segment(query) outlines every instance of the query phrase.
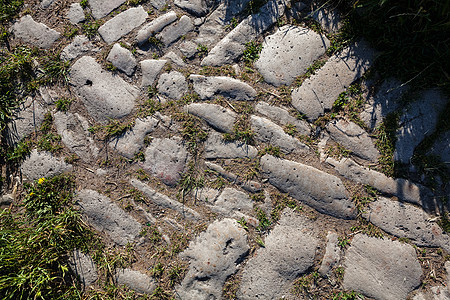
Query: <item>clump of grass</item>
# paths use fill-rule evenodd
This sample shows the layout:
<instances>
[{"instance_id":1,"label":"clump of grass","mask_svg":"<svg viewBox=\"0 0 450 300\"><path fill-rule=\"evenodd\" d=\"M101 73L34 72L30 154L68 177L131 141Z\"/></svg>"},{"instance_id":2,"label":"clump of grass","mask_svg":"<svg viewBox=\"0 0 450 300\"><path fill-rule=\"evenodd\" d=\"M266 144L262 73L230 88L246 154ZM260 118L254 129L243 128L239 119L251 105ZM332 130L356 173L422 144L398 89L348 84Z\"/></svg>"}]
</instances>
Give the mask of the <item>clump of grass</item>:
<instances>
[{"instance_id":1,"label":"clump of grass","mask_svg":"<svg viewBox=\"0 0 450 300\"><path fill-rule=\"evenodd\" d=\"M68 75L70 62L67 62L60 59L60 53L55 53L53 54L49 54L41 57L39 60L41 67L44 72L43 76L39 78L42 84L47 84L62 83L66 84L70 81Z\"/></svg>"},{"instance_id":2,"label":"clump of grass","mask_svg":"<svg viewBox=\"0 0 450 300\"><path fill-rule=\"evenodd\" d=\"M265 213L262 209L256 208L256 218L258 219L259 223L257 227L257 230L261 232L264 232L268 230L272 224L272 223Z\"/></svg>"},{"instance_id":3,"label":"clump of grass","mask_svg":"<svg viewBox=\"0 0 450 300\"><path fill-rule=\"evenodd\" d=\"M102 23L98 20L94 20L92 17L88 16L87 21L81 25L82 30L85 35L90 39L94 38L97 35L99 27L100 27Z\"/></svg>"},{"instance_id":4,"label":"clump of grass","mask_svg":"<svg viewBox=\"0 0 450 300\"><path fill-rule=\"evenodd\" d=\"M208 46L206 46L202 44L198 44L197 51L197 53L198 57L202 58L208 55L208 51L209 51L207 47Z\"/></svg>"},{"instance_id":5,"label":"clump of grass","mask_svg":"<svg viewBox=\"0 0 450 300\"><path fill-rule=\"evenodd\" d=\"M67 112L68 111L73 100L74 99L66 98L60 98L55 102L56 108L59 111Z\"/></svg>"},{"instance_id":6,"label":"clump of grass","mask_svg":"<svg viewBox=\"0 0 450 300\"><path fill-rule=\"evenodd\" d=\"M134 122L122 122L118 120L115 120L111 119L107 125L103 125L95 126L89 128L88 131L97 135L100 140L105 140L103 141L109 140L114 137L119 136L121 135L134 126Z\"/></svg>"},{"instance_id":7,"label":"clump of grass","mask_svg":"<svg viewBox=\"0 0 450 300\"><path fill-rule=\"evenodd\" d=\"M59 150L63 148L63 147L60 142L61 141L61 137L50 132L44 135L38 140L37 145L38 149L42 151L47 151L52 153L56 153Z\"/></svg>"},{"instance_id":8,"label":"clump of grass","mask_svg":"<svg viewBox=\"0 0 450 300\"><path fill-rule=\"evenodd\" d=\"M206 140L208 134L202 127L202 123L200 119L187 113L177 113L174 118L178 121L182 122L181 134L184 139L187 143L188 149L192 154L196 155L198 152L200 144Z\"/></svg>"},{"instance_id":9,"label":"clump of grass","mask_svg":"<svg viewBox=\"0 0 450 300\"><path fill-rule=\"evenodd\" d=\"M387 115L382 123L375 129L375 133L377 140L375 144L380 153L379 161L380 165L380 170L388 176L394 177L395 173L395 165L393 155L394 155L396 139L396 132L398 125L399 115L395 113Z\"/></svg>"},{"instance_id":10,"label":"clump of grass","mask_svg":"<svg viewBox=\"0 0 450 300\"><path fill-rule=\"evenodd\" d=\"M194 190L199 189L204 187L205 183L204 177L199 171L196 167L194 161L190 161L187 167L187 172L183 173L179 182L178 187L179 191L177 195L181 197L184 201L185 196Z\"/></svg>"},{"instance_id":11,"label":"clump of grass","mask_svg":"<svg viewBox=\"0 0 450 300\"><path fill-rule=\"evenodd\" d=\"M326 60L315 60L312 65L308 67L306 73L297 77L294 82L294 85L298 87L301 86L304 81L309 78L316 73L319 69L325 65Z\"/></svg>"},{"instance_id":12,"label":"clump of grass","mask_svg":"<svg viewBox=\"0 0 450 300\"><path fill-rule=\"evenodd\" d=\"M245 143L246 144L250 144L250 145L254 144L254 133L251 129L249 123L248 125L248 120L245 115L240 117L237 122L234 124L233 131L232 133L227 133L223 134L223 136L224 140L229 141L241 141Z\"/></svg>"},{"instance_id":13,"label":"clump of grass","mask_svg":"<svg viewBox=\"0 0 450 300\"><path fill-rule=\"evenodd\" d=\"M251 41L247 43L246 42L245 47L246 47L243 54L243 58L246 65L250 65L256 60L259 58L259 55L262 50L262 44L254 41Z\"/></svg>"}]
</instances>

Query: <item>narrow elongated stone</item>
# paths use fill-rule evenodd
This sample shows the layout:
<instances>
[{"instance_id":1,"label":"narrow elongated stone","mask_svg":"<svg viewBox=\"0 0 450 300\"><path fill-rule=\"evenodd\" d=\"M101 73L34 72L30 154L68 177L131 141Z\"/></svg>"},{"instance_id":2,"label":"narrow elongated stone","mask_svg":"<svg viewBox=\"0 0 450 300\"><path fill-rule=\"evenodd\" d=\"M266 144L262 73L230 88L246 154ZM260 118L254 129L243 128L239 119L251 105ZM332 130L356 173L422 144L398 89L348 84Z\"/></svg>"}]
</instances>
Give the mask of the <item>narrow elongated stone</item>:
<instances>
[{"instance_id":1,"label":"narrow elongated stone","mask_svg":"<svg viewBox=\"0 0 450 300\"><path fill-rule=\"evenodd\" d=\"M121 13L108 21L99 28L98 31L106 43L110 44L116 41L136 28L144 23L148 15L146 11L140 5L139 7L131 8Z\"/></svg>"},{"instance_id":2,"label":"narrow elongated stone","mask_svg":"<svg viewBox=\"0 0 450 300\"><path fill-rule=\"evenodd\" d=\"M141 29L139 31L136 37L136 42L140 45L142 45L146 43L150 37L159 32L165 27L170 24L177 20L177 16L175 12L171 11L167 13L153 20L153 21L146 25Z\"/></svg>"}]
</instances>

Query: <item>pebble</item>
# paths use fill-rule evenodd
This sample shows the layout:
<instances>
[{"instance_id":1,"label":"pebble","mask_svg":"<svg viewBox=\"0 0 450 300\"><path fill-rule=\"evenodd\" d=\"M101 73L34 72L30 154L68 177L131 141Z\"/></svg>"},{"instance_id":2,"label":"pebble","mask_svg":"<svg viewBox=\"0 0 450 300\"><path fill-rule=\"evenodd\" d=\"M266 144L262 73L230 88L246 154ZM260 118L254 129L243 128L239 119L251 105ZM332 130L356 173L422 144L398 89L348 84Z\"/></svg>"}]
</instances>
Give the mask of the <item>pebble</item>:
<instances>
[{"instance_id":1,"label":"pebble","mask_svg":"<svg viewBox=\"0 0 450 300\"><path fill-rule=\"evenodd\" d=\"M90 255L82 253L79 249L73 251L71 256L69 258L69 266L72 271L80 278L81 283L84 288L88 287L92 285L97 281L98 277L98 273L97 268L95 264Z\"/></svg>"},{"instance_id":2,"label":"pebble","mask_svg":"<svg viewBox=\"0 0 450 300\"><path fill-rule=\"evenodd\" d=\"M160 32L163 28L177 20L177 16L175 12L171 11L153 20L148 24L138 31L136 38L136 42L140 45L142 45L148 42L148 39L156 33Z\"/></svg>"},{"instance_id":3,"label":"pebble","mask_svg":"<svg viewBox=\"0 0 450 300\"><path fill-rule=\"evenodd\" d=\"M338 244L339 240L338 239L338 235L334 232L329 231L327 235L327 242L324 256L321 264L318 270L319 274L323 277L329 277L332 272L333 268L338 265L342 255L341 249Z\"/></svg>"},{"instance_id":4,"label":"pebble","mask_svg":"<svg viewBox=\"0 0 450 300\"><path fill-rule=\"evenodd\" d=\"M76 58L85 54L92 49L93 49L93 45L86 36L82 35L79 35L74 38L72 42L63 49L60 56L62 60L68 61L72 60Z\"/></svg>"},{"instance_id":5,"label":"pebble","mask_svg":"<svg viewBox=\"0 0 450 300\"><path fill-rule=\"evenodd\" d=\"M165 60L160 60L148 59L140 62L142 72L142 76L141 87L146 88L144 87L152 86L154 83L157 77L163 68L167 61Z\"/></svg>"},{"instance_id":6,"label":"pebble","mask_svg":"<svg viewBox=\"0 0 450 300\"><path fill-rule=\"evenodd\" d=\"M209 11L209 8L207 4L209 1L207 2L203 0L175 0L174 3L177 6L185 10L189 13L193 15L198 17L206 15Z\"/></svg>"},{"instance_id":7,"label":"pebble","mask_svg":"<svg viewBox=\"0 0 450 300\"><path fill-rule=\"evenodd\" d=\"M39 102L31 97L27 97L24 103L20 105L16 112L16 113L12 120L8 125L8 137L11 143L11 144L15 144L30 134L39 129L43 121L46 110Z\"/></svg>"},{"instance_id":8,"label":"pebble","mask_svg":"<svg viewBox=\"0 0 450 300\"><path fill-rule=\"evenodd\" d=\"M115 281L119 286L124 285L137 292L143 294L152 294L154 290L155 290L157 286L155 281L149 276L138 271L127 268L125 269L120 269L116 271L115 276Z\"/></svg>"},{"instance_id":9,"label":"pebble","mask_svg":"<svg viewBox=\"0 0 450 300\"><path fill-rule=\"evenodd\" d=\"M67 14L67 17L72 25L73 23L74 25L82 22L85 21L85 16L84 11L80 4L81 3L72 3L70 6L70 8Z\"/></svg>"},{"instance_id":10,"label":"pebble","mask_svg":"<svg viewBox=\"0 0 450 300\"><path fill-rule=\"evenodd\" d=\"M124 3L127 0L110 0L106 1L102 0L89 0L89 6L91 10L92 14L95 19L99 19L104 17L106 16L112 11Z\"/></svg>"}]
</instances>

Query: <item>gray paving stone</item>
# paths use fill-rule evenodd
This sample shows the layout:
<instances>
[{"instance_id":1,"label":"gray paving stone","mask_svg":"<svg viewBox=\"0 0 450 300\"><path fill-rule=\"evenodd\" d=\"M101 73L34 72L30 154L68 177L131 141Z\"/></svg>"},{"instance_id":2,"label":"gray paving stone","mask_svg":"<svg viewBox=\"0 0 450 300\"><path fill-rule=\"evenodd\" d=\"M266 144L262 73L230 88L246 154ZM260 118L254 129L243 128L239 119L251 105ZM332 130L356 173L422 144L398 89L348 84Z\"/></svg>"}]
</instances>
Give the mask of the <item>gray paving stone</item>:
<instances>
[{"instance_id":1,"label":"gray paving stone","mask_svg":"<svg viewBox=\"0 0 450 300\"><path fill-rule=\"evenodd\" d=\"M251 115L250 120L251 128L255 135L255 139L261 142L271 144L279 147L282 152L288 154L294 152L306 152L309 148L304 144L294 137L291 136L284 132L283 128L279 126L267 119L255 115Z\"/></svg>"},{"instance_id":2,"label":"gray paving stone","mask_svg":"<svg viewBox=\"0 0 450 300\"><path fill-rule=\"evenodd\" d=\"M136 153L138 153L144 146L144 142L145 136L155 130L160 121L152 117L148 117L144 119L139 118L135 120L135 124L132 129L131 129L126 132L121 136L112 140L109 144L109 146L117 151L122 155L130 159L134 158Z\"/></svg>"},{"instance_id":3,"label":"gray paving stone","mask_svg":"<svg viewBox=\"0 0 450 300\"><path fill-rule=\"evenodd\" d=\"M180 44L179 49L183 55L187 58L192 58L197 52L198 45L195 43L189 40L190 41L185 41Z\"/></svg>"},{"instance_id":4,"label":"gray paving stone","mask_svg":"<svg viewBox=\"0 0 450 300\"><path fill-rule=\"evenodd\" d=\"M54 124L63 144L78 155L83 161L90 161L94 159L98 156L99 150L96 146L92 137L88 129L90 127L86 119L77 113L73 114L69 112L65 113L61 112L54 113Z\"/></svg>"},{"instance_id":5,"label":"gray paving stone","mask_svg":"<svg viewBox=\"0 0 450 300\"><path fill-rule=\"evenodd\" d=\"M66 163L62 160L53 156L50 152L38 152L35 148L22 164L21 169L22 173L27 179L32 180L36 180L43 177L49 178L63 173L72 171L72 165Z\"/></svg>"},{"instance_id":6,"label":"gray paving stone","mask_svg":"<svg viewBox=\"0 0 450 300\"><path fill-rule=\"evenodd\" d=\"M323 8L317 9L315 8L311 14L309 16L319 23L324 30L329 33L335 33L341 29L343 24L342 23L341 17L338 11L328 8Z\"/></svg>"},{"instance_id":7,"label":"gray paving stone","mask_svg":"<svg viewBox=\"0 0 450 300\"><path fill-rule=\"evenodd\" d=\"M315 252L318 245L318 240L311 234L309 221L304 216L295 214L292 210L285 210L283 213L279 222L265 239L265 247L258 249L256 253L246 264L243 273L240 287L238 293L238 299L246 300L255 299L280 299L289 294L289 288L293 281L312 266L314 262Z\"/></svg>"},{"instance_id":8,"label":"gray paving stone","mask_svg":"<svg viewBox=\"0 0 450 300\"><path fill-rule=\"evenodd\" d=\"M340 218L348 219L355 218L356 214L356 210L354 205L348 197L348 194L342 182L339 178L309 166L288 160L278 158L268 155L264 155L261 159L260 163L263 174L271 184L278 188L282 192L287 193L294 198L307 204L320 212Z\"/></svg>"},{"instance_id":9,"label":"gray paving stone","mask_svg":"<svg viewBox=\"0 0 450 300\"><path fill-rule=\"evenodd\" d=\"M88 56L84 56L77 61L72 67L70 73L71 81L77 94L81 99L91 116L97 121L105 124L110 118L114 119L123 117L129 114L134 107L135 101L139 93L138 89L126 82L118 76L114 76L109 72L102 69L101 65L96 62L94 58Z\"/></svg>"},{"instance_id":10,"label":"gray paving stone","mask_svg":"<svg viewBox=\"0 0 450 300\"><path fill-rule=\"evenodd\" d=\"M262 7L261 8L259 13L250 16L245 19L212 48L207 57L202 60L201 65L220 66L226 64L232 64L238 57L242 55L245 49L245 44L250 41L253 40L275 23L284 13L287 1L283 0L271 0Z\"/></svg>"},{"instance_id":11,"label":"gray paving stone","mask_svg":"<svg viewBox=\"0 0 450 300\"><path fill-rule=\"evenodd\" d=\"M219 131L229 133L233 132L234 124L236 120L237 114L231 110L216 104L200 103L193 103L185 106L185 110L189 113L203 119L211 126L215 129Z\"/></svg>"},{"instance_id":12,"label":"gray paving stone","mask_svg":"<svg viewBox=\"0 0 450 300\"><path fill-rule=\"evenodd\" d=\"M263 48L258 60L255 62L255 66L267 82L276 86L285 85L289 85L294 81L297 76L304 74L309 66L317 59L324 54L330 43L327 38L316 33L310 29L295 26L287 25L282 27L275 33L266 37L263 43Z\"/></svg>"},{"instance_id":13,"label":"gray paving stone","mask_svg":"<svg viewBox=\"0 0 450 300\"><path fill-rule=\"evenodd\" d=\"M101 0L89 0L89 6L91 9L92 14L96 20L104 17L106 16L112 11L124 3L127 0L107 0L109 1Z\"/></svg>"},{"instance_id":14,"label":"gray paving stone","mask_svg":"<svg viewBox=\"0 0 450 300\"><path fill-rule=\"evenodd\" d=\"M344 50L339 54L332 57L327 61L323 67L316 72L316 74L305 80L301 86L292 92L292 105L311 120L316 119L326 111L330 110L340 94L354 81L362 76L372 64L375 57L375 52L364 42L360 42Z\"/></svg>"},{"instance_id":15,"label":"gray paving stone","mask_svg":"<svg viewBox=\"0 0 450 300\"><path fill-rule=\"evenodd\" d=\"M327 235L327 242L324 256L322 262L318 271L322 277L328 277L330 274L334 266L337 266L341 258L341 249L338 244L338 234L329 231Z\"/></svg>"},{"instance_id":16,"label":"gray paving stone","mask_svg":"<svg viewBox=\"0 0 450 300\"><path fill-rule=\"evenodd\" d=\"M93 45L86 36L82 35L79 35L74 38L72 42L63 49L60 56L61 58L62 59L67 61L72 60L86 53L95 47Z\"/></svg>"},{"instance_id":17,"label":"gray paving stone","mask_svg":"<svg viewBox=\"0 0 450 300\"><path fill-rule=\"evenodd\" d=\"M78 250L74 250L71 255L69 259L69 266L72 271L78 276L83 287L85 288L90 286L96 282L98 278L97 268L95 264L90 255L85 254Z\"/></svg>"},{"instance_id":18,"label":"gray paving stone","mask_svg":"<svg viewBox=\"0 0 450 300\"><path fill-rule=\"evenodd\" d=\"M240 191L233 188L225 188L222 192L216 199L208 201L208 206L213 210L222 214L226 216L232 216L234 212L251 212L253 209L253 205L252 201L249 196L245 193Z\"/></svg>"},{"instance_id":19,"label":"gray paving stone","mask_svg":"<svg viewBox=\"0 0 450 300\"><path fill-rule=\"evenodd\" d=\"M237 271L238 266L248 253L249 248L247 244L247 235L244 229L239 226L235 220L231 219L218 220L209 225L206 231L201 233L195 240L191 241L188 248L180 254L180 257L189 260L190 263L188 272L180 285L176 287L177 293L181 299L186 300L211 299L220 299L223 286L228 277Z\"/></svg>"},{"instance_id":20,"label":"gray paving stone","mask_svg":"<svg viewBox=\"0 0 450 300\"><path fill-rule=\"evenodd\" d=\"M224 140L221 134L212 132L210 132L206 141L205 140L204 158L209 159L228 158L226 159L241 158L254 158L258 155L258 150L254 147L245 143L237 141L233 142L229 142Z\"/></svg>"},{"instance_id":21,"label":"gray paving stone","mask_svg":"<svg viewBox=\"0 0 450 300\"><path fill-rule=\"evenodd\" d=\"M161 58L167 60L176 66L181 67L183 68L189 66L183 61L184 60L177 55L177 54L172 51L171 51L167 53Z\"/></svg>"},{"instance_id":22,"label":"gray paving stone","mask_svg":"<svg viewBox=\"0 0 450 300\"><path fill-rule=\"evenodd\" d=\"M40 130L39 129L43 121L46 110L39 102L28 96L25 101L19 108L16 112L16 114L13 118L13 122L8 124L8 137L11 144L15 144L36 130Z\"/></svg>"},{"instance_id":23,"label":"gray paving stone","mask_svg":"<svg viewBox=\"0 0 450 300\"><path fill-rule=\"evenodd\" d=\"M450 298L450 293L447 287L445 286L440 285L438 286L433 286L424 292L420 292L413 297L412 300L449 300Z\"/></svg>"},{"instance_id":24,"label":"gray paving stone","mask_svg":"<svg viewBox=\"0 0 450 300\"><path fill-rule=\"evenodd\" d=\"M159 33L155 36L159 39L165 44L163 45L169 46L180 38L188 33L194 29L194 26L191 19L187 16L183 15L176 23L167 26Z\"/></svg>"},{"instance_id":25,"label":"gray paving stone","mask_svg":"<svg viewBox=\"0 0 450 300\"><path fill-rule=\"evenodd\" d=\"M137 7L129 8L129 9L121 13L108 21L99 28L98 32L106 43L110 44L118 40L122 37L130 32L144 23L148 15L146 11L140 6Z\"/></svg>"},{"instance_id":26,"label":"gray paving stone","mask_svg":"<svg viewBox=\"0 0 450 300\"><path fill-rule=\"evenodd\" d=\"M181 99L184 94L188 91L188 84L186 81L185 76L181 73L177 71L172 71L169 73L165 73L160 75L157 86L159 93L163 95L176 100Z\"/></svg>"},{"instance_id":27,"label":"gray paving stone","mask_svg":"<svg viewBox=\"0 0 450 300\"><path fill-rule=\"evenodd\" d=\"M222 76L214 77L208 77L201 75L190 75L189 79L192 81L194 87L194 91L197 92L202 100L211 99L218 95L234 100L245 101L253 100L257 94L255 90L248 84L236 79L229 77Z\"/></svg>"},{"instance_id":28,"label":"gray paving stone","mask_svg":"<svg viewBox=\"0 0 450 300\"><path fill-rule=\"evenodd\" d=\"M142 182L136 179L131 179L130 182L134 187L142 192L146 196L155 204L164 208L168 208L173 210L177 212L183 216L188 218L192 220L197 220L201 217L197 212L181 203L172 199L165 195L157 192Z\"/></svg>"},{"instance_id":29,"label":"gray paving stone","mask_svg":"<svg viewBox=\"0 0 450 300\"><path fill-rule=\"evenodd\" d=\"M216 189L205 187L204 188L196 189L193 192L194 198L204 202L214 202L219 194L220 194L220 191Z\"/></svg>"},{"instance_id":30,"label":"gray paving stone","mask_svg":"<svg viewBox=\"0 0 450 300\"><path fill-rule=\"evenodd\" d=\"M448 100L440 90L433 89L425 91L419 95L419 99L413 102L407 107L404 110L403 114L400 118L399 122L401 126L396 133L397 138L394 155L394 159L403 163L409 163L414 151L414 150L425 137L433 132L436 128L439 114L443 111Z\"/></svg>"},{"instance_id":31,"label":"gray paving stone","mask_svg":"<svg viewBox=\"0 0 450 300\"><path fill-rule=\"evenodd\" d=\"M44 9L48 8L55 0L42 0L41 3L41 7Z\"/></svg>"},{"instance_id":32,"label":"gray paving stone","mask_svg":"<svg viewBox=\"0 0 450 300\"><path fill-rule=\"evenodd\" d=\"M154 290L155 290L157 286L154 280L149 276L138 271L127 268L125 269L120 269L116 271L115 276L115 280L118 285L124 285L137 292L143 294L152 294Z\"/></svg>"},{"instance_id":33,"label":"gray paving stone","mask_svg":"<svg viewBox=\"0 0 450 300\"><path fill-rule=\"evenodd\" d=\"M107 57L107 61L111 62L111 63L121 71L130 76L133 74L137 65L136 60L133 55L128 49L124 48L118 44L115 44Z\"/></svg>"},{"instance_id":34,"label":"gray paving stone","mask_svg":"<svg viewBox=\"0 0 450 300\"><path fill-rule=\"evenodd\" d=\"M98 231L106 233L114 242L120 246L124 246L129 242L133 242L138 236L142 228L141 224L123 210L116 204L107 197L93 190L85 189L77 192L77 201L81 208L82 214L87 217L88 223Z\"/></svg>"},{"instance_id":35,"label":"gray paving stone","mask_svg":"<svg viewBox=\"0 0 450 300\"><path fill-rule=\"evenodd\" d=\"M25 15L18 21L12 26L12 31L15 37L18 38L27 43L29 43L37 47L47 49L51 47L59 38L61 36L60 33L50 28L44 24L34 21L30 15Z\"/></svg>"},{"instance_id":36,"label":"gray paving stone","mask_svg":"<svg viewBox=\"0 0 450 300\"><path fill-rule=\"evenodd\" d=\"M341 119L339 120L334 120L326 125L326 129L329 133L332 139L347 149L360 158L374 162L377 162L379 155L380 155L366 131L353 122Z\"/></svg>"},{"instance_id":37,"label":"gray paving stone","mask_svg":"<svg viewBox=\"0 0 450 300\"><path fill-rule=\"evenodd\" d=\"M420 285L421 281L422 270L416 256L415 250L412 246L395 241L385 240L369 237L362 234L357 234L353 239L346 255L344 279L343 285L346 290L355 290L369 297L382 300L405 299L410 292Z\"/></svg>"},{"instance_id":38,"label":"gray paving stone","mask_svg":"<svg viewBox=\"0 0 450 300\"><path fill-rule=\"evenodd\" d=\"M138 31L136 38L136 42L140 45L147 43L149 38L155 34L161 31L163 28L177 20L177 16L175 12L171 11L153 20Z\"/></svg>"},{"instance_id":39,"label":"gray paving stone","mask_svg":"<svg viewBox=\"0 0 450 300\"><path fill-rule=\"evenodd\" d=\"M181 139L177 137L171 138L155 138L147 148L145 152L145 161L143 165L143 168L169 186L174 186L181 177L188 159L188 153Z\"/></svg>"},{"instance_id":40,"label":"gray paving stone","mask_svg":"<svg viewBox=\"0 0 450 300\"><path fill-rule=\"evenodd\" d=\"M166 5L167 4L167 0L151 0L150 2L153 7L159 10L163 9Z\"/></svg>"},{"instance_id":41,"label":"gray paving stone","mask_svg":"<svg viewBox=\"0 0 450 300\"><path fill-rule=\"evenodd\" d=\"M72 24L77 24L81 22L85 21L85 16L84 11L80 4L81 3L72 3L67 14L67 17Z\"/></svg>"},{"instance_id":42,"label":"gray paving stone","mask_svg":"<svg viewBox=\"0 0 450 300\"><path fill-rule=\"evenodd\" d=\"M450 238L441 228L437 223L429 221L433 218L421 209L412 205L397 201L393 201L383 197L379 197L378 200L369 204L369 208L363 216L372 223L387 232L398 237L405 237L409 239L414 243L420 246L440 247L448 252L450 249Z\"/></svg>"},{"instance_id":43,"label":"gray paving stone","mask_svg":"<svg viewBox=\"0 0 450 300\"><path fill-rule=\"evenodd\" d=\"M165 60L161 60L147 59L149 60L144 60L140 62L142 72L142 76L141 87L146 88L144 87L152 86L156 79L159 73L160 73L167 61Z\"/></svg>"},{"instance_id":44,"label":"gray paving stone","mask_svg":"<svg viewBox=\"0 0 450 300\"><path fill-rule=\"evenodd\" d=\"M209 10L208 4L212 4L212 1L198 0L175 0L174 3L177 6L185 10L189 13L199 17L199 16L203 16L207 14Z\"/></svg>"},{"instance_id":45,"label":"gray paving stone","mask_svg":"<svg viewBox=\"0 0 450 300\"><path fill-rule=\"evenodd\" d=\"M311 133L311 128L307 122L303 120L299 120L295 117L291 116L287 110L280 107L274 106L262 101L255 106L255 111L260 114L261 114L267 118L272 120L282 125L286 125L290 124L294 125L298 133L301 135L309 136Z\"/></svg>"}]
</instances>

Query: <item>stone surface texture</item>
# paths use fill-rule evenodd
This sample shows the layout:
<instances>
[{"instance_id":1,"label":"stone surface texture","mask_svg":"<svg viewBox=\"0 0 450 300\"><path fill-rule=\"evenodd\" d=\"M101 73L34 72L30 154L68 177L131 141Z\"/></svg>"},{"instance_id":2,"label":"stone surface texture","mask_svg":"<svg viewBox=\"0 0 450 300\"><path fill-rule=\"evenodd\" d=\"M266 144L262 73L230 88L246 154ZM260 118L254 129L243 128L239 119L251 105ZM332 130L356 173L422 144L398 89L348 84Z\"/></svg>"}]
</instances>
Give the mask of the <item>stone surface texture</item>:
<instances>
[{"instance_id":1,"label":"stone surface texture","mask_svg":"<svg viewBox=\"0 0 450 300\"><path fill-rule=\"evenodd\" d=\"M204 152L206 159L211 159L226 158L230 159L237 158L254 158L258 155L258 150L254 147L245 143L236 141L237 142L228 142L223 139L221 134L217 133L209 133L208 138L205 143L205 147Z\"/></svg>"},{"instance_id":2,"label":"stone surface texture","mask_svg":"<svg viewBox=\"0 0 450 300\"><path fill-rule=\"evenodd\" d=\"M104 40L108 44L115 42L119 39L144 23L148 15L146 11L140 6L138 7L130 8L111 19L101 26L98 30L98 32Z\"/></svg>"},{"instance_id":3,"label":"stone surface texture","mask_svg":"<svg viewBox=\"0 0 450 300\"><path fill-rule=\"evenodd\" d=\"M133 74L137 65L136 60L131 52L127 49L118 44L115 44L108 55L106 59L114 66L129 76Z\"/></svg>"},{"instance_id":4,"label":"stone surface texture","mask_svg":"<svg viewBox=\"0 0 450 300\"><path fill-rule=\"evenodd\" d=\"M250 86L248 84L236 79L229 77L222 76L216 77L207 77L200 75L191 75L189 78L192 82L194 86L194 91L198 93L201 99L211 99L216 96L220 95L229 99L233 100L237 100L244 101L253 100L256 95L256 91Z\"/></svg>"},{"instance_id":5,"label":"stone surface texture","mask_svg":"<svg viewBox=\"0 0 450 300\"><path fill-rule=\"evenodd\" d=\"M92 285L97 281L98 277L97 268L94 262L90 256L81 252L80 250L74 250L71 255L69 259L69 266L72 271L78 276L83 287L88 287Z\"/></svg>"},{"instance_id":6,"label":"stone surface texture","mask_svg":"<svg viewBox=\"0 0 450 300\"><path fill-rule=\"evenodd\" d=\"M157 87L158 91L163 95L176 100L180 99L183 95L188 89L188 85L183 74L177 71L172 71L169 73L165 73L160 76Z\"/></svg>"},{"instance_id":7,"label":"stone surface texture","mask_svg":"<svg viewBox=\"0 0 450 300\"><path fill-rule=\"evenodd\" d=\"M89 0L89 7L91 8L92 14L95 19L99 19L104 17L106 16L112 11L124 3L127 0L110 0L106 1L102 0Z\"/></svg>"},{"instance_id":8,"label":"stone surface texture","mask_svg":"<svg viewBox=\"0 0 450 300\"><path fill-rule=\"evenodd\" d=\"M148 24L146 24L142 29L141 28L137 34L136 39L137 43L141 45L147 43L149 38L155 34L156 33L160 32L163 28L177 20L177 16L175 12L171 11L153 20Z\"/></svg>"},{"instance_id":9,"label":"stone surface texture","mask_svg":"<svg viewBox=\"0 0 450 300\"><path fill-rule=\"evenodd\" d=\"M151 294L156 288L156 284L154 280L149 276L138 271L127 268L125 269L119 269L115 274L115 280L118 285L124 285L137 292L143 294Z\"/></svg>"},{"instance_id":10,"label":"stone surface texture","mask_svg":"<svg viewBox=\"0 0 450 300\"><path fill-rule=\"evenodd\" d=\"M144 60L140 62L141 67L142 75L141 87L145 87L152 86L154 83L159 73L160 73L167 61L165 60L161 60L147 59L149 60Z\"/></svg>"},{"instance_id":11,"label":"stone surface texture","mask_svg":"<svg viewBox=\"0 0 450 300\"><path fill-rule=\"evenodd\" d=\"M233 129L237 114L231 110L216 104L200 103L193 103L186 106L185 109L188 113L203 119L211 126L215 129L222 132L229 133L233 132Z\"/></svg>"},{"instance_id":12,"label":"stone surface texture","mask_svg":"<svg viewBox=\"0 0 450 300\"><path fill-rule=\"evenodd\" d=\"M79 35L74 38L72 42L63 49L61 53L61 59L68 61L72 60L86 53L93 48L93 45L86 36L82 35Z\"/></svg>"},{"instance_id":13,"label":"stone surface texture","mask_svg":"<svg viewBox=\"0 0 450 300\"><path fill-rule=\"evenodd\" d=\"M25 15L17 22L12 26L12 31L15 37L20 39L27 43L31 44L37 47L47 49L51 47L60 37L60 33L50 28L46 25L41 23L36 22L30 15Z\"/></svg>"},{"instance_id":14,"label":"stone surface texture","mask_svg":"<svg viewBox=\"0 0 450 300\"><path fill-rule=\"evenodd\" d=\"M85 19L85 15L83 9L79 3L75 3L71 4L70 8L67 14L67 17L72 24L77 24L84 21Z\"/></svg>"},{"instance_id":15,"label":"stone surface texture","mask_svg":"<svg viewBox=\"0 0 450 300\"><path fill-rule=\"evenodd\" d=\"M22 173L27 179L32 180L36 180L43 177L47 178L67 172L71 172L73 168L72 165L66 163L62 160L54 156L48 152L38 152L35 148L22 164L21 169Z\"/></svg>"},{"instance_id":16,"label":"stone surface texture","mask_svg":"<svg viewBox=\"0 0 450 300\"><path fill-rule=\"evenodd\" d=\"M41 125L44 120L44 116L46 112L45 107L37 101L28 96L24 103L19 106L12 121L8 125L8 137L11 144L15 144L30 134L36 131Z\"/></svg>"},{"instance_id":17,"label":"stone surface texture","mask_svg":"<svg viewBox=\"0 0 450 300\"><path fill-rule=\"evenodd\" d=\"M164 45L169 46L180 38L188 33L194 29L194 27L191 18L185 15L183 15L177 22L166 27L159 33L156 36Z\"/></svg>"}]
</instances>

